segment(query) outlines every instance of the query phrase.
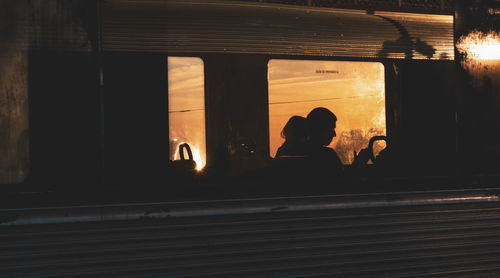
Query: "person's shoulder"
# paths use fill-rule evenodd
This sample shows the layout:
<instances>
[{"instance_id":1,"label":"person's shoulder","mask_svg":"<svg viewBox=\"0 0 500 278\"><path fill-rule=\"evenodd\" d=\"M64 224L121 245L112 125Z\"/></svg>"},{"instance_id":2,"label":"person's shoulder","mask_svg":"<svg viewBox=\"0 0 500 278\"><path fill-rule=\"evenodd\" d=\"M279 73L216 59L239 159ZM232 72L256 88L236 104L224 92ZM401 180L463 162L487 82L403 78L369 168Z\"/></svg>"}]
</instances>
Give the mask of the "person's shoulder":
<instances>
[{"instance_id":1,"label":"person's shoulder","mask_svg":"<svg viewBox=\"0 0 500 278\"><path fill-rule=\"evenodd\" d=\"M309 154L314 156L329 157L338 157L336 152L331 148L323 146L309 146L308 148Z\"/></svg>"},{"instance_id":2,"label":"person's shoulder","mask_svg":"<svg viewBox=\"0 0 500 278\"><path fill-rule=\"evenodd\" d=\"M337 153L333 148L325 147L327 150L328 154L332 156L333 158L334 156L337 160L341 160L340 159Z\"/></svg>"},{"instance_id":3,"label":"person's shoulder","mask_svg":"<svg viewBox=\"0 0 500 278\"><path fill-rule=\"evenodd\" d=\"M286 142L281 146L279 147L277 151L276 156L304 156L307 154L307 150L305 146L306 145L292 145L286 143Z\"/></svg>"},{"instance_id":4,"label":"person's shoulder","mask_svg":"<svg viewBox=\"0 0 500 278\"><path fill-rule=\"evenodd\" d=\"M329 147L322 146L322 150L325 152L329 153L336 154L335 150Z\"/></svg>"},{"instance_id":5,"label":"person's shoulder","mask_svg":"<svg viewBox=\"0 0 500 278\"><path fill-rule=\"evenodd\" d=\"M311 151L309 155L310 163L311 167L313 167L318 171L326 173L332 176L337 176L341 175L343 167L342 163L340 159L334 149L328 147L322 146L317 146L314 148L310 148Z\"/></svg>"},{"instance_id":6,"label":"person's shoulder","mask_svg":"<svg viewBox=\"0 0 500 278\"><path fill-rule=\"evenodd\" d=\"M286 149L283 145L281 146L277 149L277 151L275 157L279 157L280 156L285 155L286 151Z\"/></svg>"}]
</instances>

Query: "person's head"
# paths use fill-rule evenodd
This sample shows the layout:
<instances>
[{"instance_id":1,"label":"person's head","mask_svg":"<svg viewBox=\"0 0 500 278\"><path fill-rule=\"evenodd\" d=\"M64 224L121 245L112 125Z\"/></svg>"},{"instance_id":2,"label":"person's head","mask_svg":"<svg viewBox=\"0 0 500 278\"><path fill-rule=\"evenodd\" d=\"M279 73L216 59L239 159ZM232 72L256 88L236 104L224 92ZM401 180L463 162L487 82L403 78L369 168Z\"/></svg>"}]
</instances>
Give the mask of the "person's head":
<instances>
[{"instance_id":1,"label":"person's head","mask_svg":"<svg viewBox=\"0 0 500 278\"><path fill-rule=\"evenodd\" d=\"M319 107L314 109L308 114L307 119L307 125L308 127L310 140L314 143L320 144L323 146L329 145L331 141L336 135L335 131L337 118L328 108Z\"/></svg>"},{"instance_id":2,"label":"person's head","mask_svg":"<svg viewBox=\"0 0 500 278\"><path fill-rule=\"evenodd\" d=\"M292 116L288 121L281 132L281 137L285 139L287 141L292 143L305 142L307 139L307 122L306 118L299 116Z\"/></svg>"}]
</instances>

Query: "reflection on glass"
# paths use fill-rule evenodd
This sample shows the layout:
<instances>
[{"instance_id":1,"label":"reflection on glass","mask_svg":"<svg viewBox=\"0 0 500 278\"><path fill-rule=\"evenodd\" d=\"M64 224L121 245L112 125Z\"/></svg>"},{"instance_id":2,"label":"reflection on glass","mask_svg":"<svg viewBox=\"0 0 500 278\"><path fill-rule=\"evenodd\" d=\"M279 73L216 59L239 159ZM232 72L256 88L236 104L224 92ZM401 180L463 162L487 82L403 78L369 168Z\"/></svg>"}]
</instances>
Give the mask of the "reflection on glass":
<instances>
[{"instance_id":1,"label":"reflection on glass","mask_svg":"<svg viewBox=\"0 0 500 278\"><path fill-rule=\"evenodd\" d=\"M354 156L353 151L359 152L363 148L367 148L370 137L386 134L384 66L380 63L374 62L315 61L285 60L273 60L268 63L269 95L270 153L273 158L279 146L283 143L284 139L280 137L280 133L289 118L294 115L306 117L311 110L317 107L324 107L330 109L338 118L336 131L337 135L329 146L335 149L344 164L352 163Z\"/></svg>"},{"instance_id":2,"label":"reflection on glass","mask_svg":"<svg viewBox=\"0 0 500 278\"><path fill-rule=\"evenodd\" d=\"M206 165L205 126L204 82L204 67L203 62L200 58L186 57L168 57L168 90L169 130L170 160L176 160L180 159L179 150L179 144L188 143L191 148L193 154L193 158L197 165L197 170L201 170Z\"/></svg>"}]
</instances>

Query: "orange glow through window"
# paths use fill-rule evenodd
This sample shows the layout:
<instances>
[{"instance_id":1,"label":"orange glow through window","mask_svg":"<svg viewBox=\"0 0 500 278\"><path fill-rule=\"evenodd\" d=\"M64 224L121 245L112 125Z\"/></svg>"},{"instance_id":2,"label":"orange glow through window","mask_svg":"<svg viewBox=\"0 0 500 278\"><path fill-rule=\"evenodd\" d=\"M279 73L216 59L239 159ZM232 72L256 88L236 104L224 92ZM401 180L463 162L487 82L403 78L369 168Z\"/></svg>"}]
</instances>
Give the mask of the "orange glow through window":
<instances>
[{"instance_id":1,"label":"orange glow through window","mask_svg":"<svg viewBox=\"0 0 500 278\"><path fill-rule=\"evenodd\" d=\"M179 150L179 146L184 143L188 143L192 151L193 158L197 165L197 170L201 170L206 164L205 121L204 80L204 66L203 62L200 58L184 57L168 57L168 93L170 160L176 160L180 159Z\"/></svg>"},{"instance_id":2,"label":"orange glow through window","mask_svg":"<svg viewBox=\"0 0 500 278\"><path fill-rule=\"evenodd\" d=\"M271 60L268 65L269 93L270 155L274 157L278 148L285 140L279 135L289 118L294 115L306 117L311 110L317 107L325 107L332 111L338 118L336 131L337 135L329 146L335 150L344 164L351 164L354 158L353 151L359 152L362 148L366 148L371 137L377 135L386 135L386 127L384 67L381 63L375 62L316 61L292 60Z\"/></svg>"}]
</instances>

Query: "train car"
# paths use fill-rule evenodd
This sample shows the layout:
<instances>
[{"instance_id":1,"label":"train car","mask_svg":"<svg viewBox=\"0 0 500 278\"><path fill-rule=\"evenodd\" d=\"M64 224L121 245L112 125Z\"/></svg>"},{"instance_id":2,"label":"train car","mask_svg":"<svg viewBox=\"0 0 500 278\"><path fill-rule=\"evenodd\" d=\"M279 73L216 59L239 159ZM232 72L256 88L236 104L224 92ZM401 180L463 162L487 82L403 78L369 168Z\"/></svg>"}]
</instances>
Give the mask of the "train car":
<instances>
[{"instance_id":1,"label":"train car","mask_svg":"<svg viewBox=\"0 0 500 278\"><path fill-rule=\"evenodd\" d=\"M0 2L0 147L0 276L11 277L467 277L495 277L500 259L497 240L500 212L498 189L500 169L500 64L499 5L497 1L405 0L296 0L70 0ZM317 149L330 153L329 159L310 150L318 137L313 112L320 110L336 117ZM339 164L329 164L332 152Z\"/></svg>"}]
</instances>

